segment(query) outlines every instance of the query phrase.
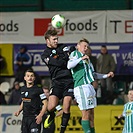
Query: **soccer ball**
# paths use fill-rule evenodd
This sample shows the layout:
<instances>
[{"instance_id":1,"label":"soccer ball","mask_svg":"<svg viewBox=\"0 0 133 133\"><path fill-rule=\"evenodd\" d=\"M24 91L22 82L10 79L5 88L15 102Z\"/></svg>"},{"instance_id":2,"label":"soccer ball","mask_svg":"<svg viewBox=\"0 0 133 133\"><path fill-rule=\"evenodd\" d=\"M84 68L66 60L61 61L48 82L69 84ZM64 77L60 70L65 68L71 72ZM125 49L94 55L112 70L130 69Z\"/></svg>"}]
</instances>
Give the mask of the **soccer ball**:
<instances>
[{"instance_id":1,"label":"soccer ball","mask_svg":"<svg viewBox=\"0 0 133 133\"><path fill-rule=\"evenodd\" d=\"M51 23L53 27L58 29L63 28L63 27L65 24L65 17L64 16L60 14L57 14L53 16L51 20Z\"/></svg>"}]
</instances>

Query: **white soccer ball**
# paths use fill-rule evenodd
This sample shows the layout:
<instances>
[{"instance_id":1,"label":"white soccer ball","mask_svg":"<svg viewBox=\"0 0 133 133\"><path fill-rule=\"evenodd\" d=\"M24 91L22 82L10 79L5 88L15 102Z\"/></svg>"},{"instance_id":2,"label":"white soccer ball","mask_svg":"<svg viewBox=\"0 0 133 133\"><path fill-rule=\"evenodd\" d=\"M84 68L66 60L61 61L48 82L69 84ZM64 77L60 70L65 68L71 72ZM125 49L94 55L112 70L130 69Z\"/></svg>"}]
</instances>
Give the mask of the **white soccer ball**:
<instances>
[{"instance_id":1,"label":"white soccer ball","mask_svg":"<svg viewBox=\"0 0 133 133\"><path fill-rule=\"evenodd\" d=\"M57 14L53 16L51 20L51 23L53 27L59 29L64 27L65 23L65 17L64 16L60 14Z\"/></svg>"}]
</instances>

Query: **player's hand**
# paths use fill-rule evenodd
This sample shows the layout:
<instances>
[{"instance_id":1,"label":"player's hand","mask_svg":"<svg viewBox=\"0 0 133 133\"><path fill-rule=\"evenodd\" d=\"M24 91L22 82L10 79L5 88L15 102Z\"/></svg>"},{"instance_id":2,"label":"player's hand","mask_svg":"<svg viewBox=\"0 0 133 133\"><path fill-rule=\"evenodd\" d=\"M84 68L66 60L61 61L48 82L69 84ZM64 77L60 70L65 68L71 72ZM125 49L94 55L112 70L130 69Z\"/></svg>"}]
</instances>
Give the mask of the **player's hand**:
<instances>
[{"instance_id":1,"label":"player's hand","mask_svg":"<svg viewBox=\"0 0 133 133\"><path fill-rule=\"evenodd\" d=\"M42 122L42 116L40 115L39 114L36 118L36 123L39 124Z\"/></svg>"},{"instance_id":2,"label":"player's hand","mask_svg":"<svg viewBox=\"0 0 133 133\"><path fill-rule=\"evenodd\" d=\"M85 55L82 57L82 60L88 60L89 58L89 56Z\"/></svg>"},{"instance_id":3,"label":"player's hand","mask_svg":"<svg viewBox=\"0 0 133 133\"><path fill-rule=\"evenodd\" d=\"M15 116L19 116L20 112L21 111L18 111L14 113Z\"/></svg>"},{"instance_id":4,"label":"player's hand","mask_svg":"<svg viewBox=\"0 0 133 133\"><path fill-rule=\"evenodd\" d=\"M108 77L114 77L114 73L112 72L110 72L106 75L108 75Z\"/></svg>"},{"instance_id":5,"label":"player's hand","mask_svg":"<svg viewBox=\"0 0 133 133\"><path fill-rule=\"evenodd\" d=\"M124 116L120 115L119 114L118 119L120 119Z\"/></svg>"},{"instance_id":6,"label":"player's hand","mask_svg":"<svg viewBox=\"0 0 133 133\"><path fill-rule=\"evenodd\" d=\"M62 115L63 113L63 109L62 109L59 111L58 112L56 115L56 117L58 117Z\"/></svg>"},{"instance_id":7,"label":"player's hand","mask_svg":"<svg viewBox=\"0 0 133 133\"><path fill-rule=\"evenodd\" d=\"M92 82L92 84L95 90L96 89L98 88L98 82L96 80Z\"/></svg>"}]
</instances>

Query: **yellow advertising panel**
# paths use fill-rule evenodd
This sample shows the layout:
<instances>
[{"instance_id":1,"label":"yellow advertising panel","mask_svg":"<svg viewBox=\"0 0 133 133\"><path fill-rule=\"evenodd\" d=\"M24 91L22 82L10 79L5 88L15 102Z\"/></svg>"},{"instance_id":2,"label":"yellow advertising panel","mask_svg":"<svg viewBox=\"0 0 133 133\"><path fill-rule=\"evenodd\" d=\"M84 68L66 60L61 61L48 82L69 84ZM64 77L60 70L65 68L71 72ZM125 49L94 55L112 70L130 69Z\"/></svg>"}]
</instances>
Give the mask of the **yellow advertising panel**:
<instances>
[{"instance_id":1,"label":"yellow advertising panel","mask_svg":"<svg viewBox=\"0 0 133 133\"><path fill-rule=\"evenodd\" d=\"M122 113L123 107L124 106L111 106L105 105L107 106L97 106L95 109L95 125L96 133L122 133L122 129L124 124L124 120L123 119L121 120L117 118L118 115ZM19 117L15 117L14 114L14 112L19 108L18 104L17 106L0 106L0 133L9 133L13 130L14 133L20 133L22 117L22 112L21 115ZM71 116L68 124L67 129L65 133L84 133L82 129L81 122L81 113L77 106L71 106ZM60 126L61 122L61 117L58 117L55 119L56 129L55 133L59 133Z\"/></svg>"},{"instance_id":2,"label":"yellow advertising panel","mask_svg":"<svg viewBox=\"0 0 133 133\"><path fill-rule=\"evenodd\" d=\"M95 125L96 133L122 133L123 126L124 124L124 120L120 119L118 119L118 115L122 114L123 108L123 106L112 106L106 105L108 106L99 106L95 108Z\"/></svg>"},{"instance_id":3,"label":"yellow advertising panel","mask_svg":"<svg viewBox=\"0 0 133 133\"><path fill-rule=\"evenodd\" d=\"M0 55L3 56L6 63L5 68L1 70L0 71L0 76L12 76L13 74L13 44L0 44Z\"/></svg>"},{"instance_id":4,"label":"yellow advertising panel","mask_svg":"<svg viewBox=\"0 0 133 133\"><path fill-rule=\"evenodd\" d=\"M118 117L117 116L121 114L123 110L123 106L116 106L109 105L105 106L97 106L95 109L95 127L96 133L121 133L123 128L124 122L124 120L118 119ZM81 113L78 107L79 106L72 106L71 109L71 115L66 131L66 133L84 133L82 129L81 122ZM59 117L55 119L56 127L56 133L58 133L60 128L61 121L61 117Z\"/></svg>"}]
</instances>

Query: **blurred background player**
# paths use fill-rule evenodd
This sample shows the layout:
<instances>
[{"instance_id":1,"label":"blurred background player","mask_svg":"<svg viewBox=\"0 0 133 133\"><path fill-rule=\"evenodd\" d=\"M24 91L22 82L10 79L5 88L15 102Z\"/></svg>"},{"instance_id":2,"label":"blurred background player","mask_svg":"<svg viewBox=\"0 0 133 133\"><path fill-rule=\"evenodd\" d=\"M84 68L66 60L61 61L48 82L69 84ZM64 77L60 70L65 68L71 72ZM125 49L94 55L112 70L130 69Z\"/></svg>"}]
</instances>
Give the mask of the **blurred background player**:
<instances>
[{"instance_id":1,"label":"blurred background player","mask_svg":"<svg viewBox=\"0 0 133 133\"><path fill-rule=\"evenodd\" d=\"M116 65L114 60L113 56L109 54L106 46L104 45L102 45L101 48L101 53L97 60L96 71L97 72L102 74L111 72L115 72ZM100 81L101 86L102 98L102 103L105 104L106 104L107 100L108 101L107 99L111 98L111 97L113 93L113 87L112 78L108 77L110 78L102 79ZM111 101L107 104L112 104L112 101Z\"/></svg>"},{"instance_id":2,"label":"blurred background player","mask_svg":"<svg viewBox=\"0 0 133 133\"><path fill-rule=\"evenodd\" d=\"M22 45L19 49L18 55L17 53L15 60L15 64L17 65L17 68L15 76L15 81L22 82L24 81L23 76L24 78L25 71L31 68L32 66L32 57L28 51L27 52L27 47L24 45Z\"/></svg>"},{"instance_id":3,"label":"blurred background player","mask_svg":"<svg viewBox=\"0 0 133 133\"><path fill-rule=\"evenodd\" d=\"M122 115L118 116L119 120L120 119L124 117L125 121L124 123L123 132L121 133L133 133L133 89L129 89L128 93L127 97L128 95L128 101L129 99L128 104L127 102L124 106L124 109Z\"/></svg>"},{"instance_id":4,"label":"blurred background player","mask_svg":"<svg viewBox=\"0 0 133 133\"><path fill-rule=\"evenodd\" d=\"M95 72L96 70L97 60L96 56L93 56L92 54L92 50L89 45L88 48L86 52L86 55L88 55L90 60L93 65Z\"/></svg>"},{"instance_id":5,"label":"blurred background player","mask_svg":"<svg viewBox=\"0 0 133 133\"><path fill-rule=\"evenodd\" d=\"M94 71L96 71L96 68L97 60L96 56L93 56L92 54L92 50L89 45L86 51L86 54L89 58L94 68ZM96 91L97 91L98 85L98 81L95 79L94 83L93 81L93 86Z\"/></svg>"},{"instance_id":6,"label":"blurred background player","mask_svg":"<svg viewBox=\"0 0 133 133\"><path fill-rule=\"evenodd\" d=\"M43 132L41 133L55 133L55 128L56 124L55 126L55 121L52 121L51 125L47 128L46 129L43 125ZM63 113L62 107L59 105L57 105L55 110L56 116L57 117L62 115ZM46 85L45 87L44 85L43 90L47 98L48 99L49 99L50 91L48 87ZM43 117L43 122L44 122L48 115L48 112L46 112ZM56 112L57 110L57 114Z\"/></svg>"},{"instance_id":7,"label":"blurred background player","mask_svg":"<svg viewBox=\"0 0 133 133\"><path fill-rule=\"evenodd\" d=\"M21 92L22 102L20 106L18 111L16 113L15 111L15 116L18 116L22 110L23 112L23 116L21 129L22 131L22 133L40 133L41 131L41 126L42 118L44 114L47 110L47 99L42 89L43 88L41 88L34 84L35 79L35 75L33 71L33 70L28 69L25 73L24 80L26 81L26 85L21 88ZM42 105L41 103L42 101Z\"/></svg>"},{"instance_id":8,"label":"blurred background player","mask_svg":"<svg viewBox=\"0 0 133 133\"><path fill-rule=\"evenodd\" d=\"M7 103L6 98L5 100L5 96L0 90L0 105L6 105Z\"/></svg>"},{"instance_id":9,"label":"blurred background player","mask_svg":"<svg viewBox=\"0 0 133 133\"><path fill-rule=\"evenodd\" d=\"M19 84L19 82L15 81L17 82L14 82L13 88L12 88L10 97L9 97L8 101L8 105L19 105L21 102L21 88Z\"/></svg>"}]
</instances>

